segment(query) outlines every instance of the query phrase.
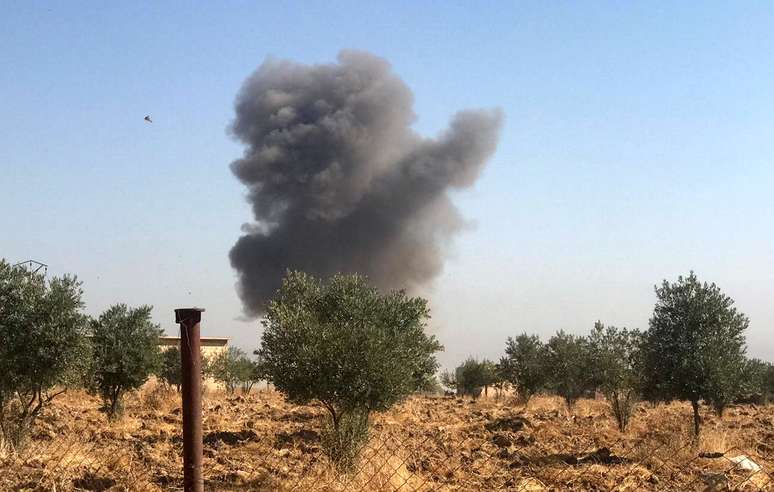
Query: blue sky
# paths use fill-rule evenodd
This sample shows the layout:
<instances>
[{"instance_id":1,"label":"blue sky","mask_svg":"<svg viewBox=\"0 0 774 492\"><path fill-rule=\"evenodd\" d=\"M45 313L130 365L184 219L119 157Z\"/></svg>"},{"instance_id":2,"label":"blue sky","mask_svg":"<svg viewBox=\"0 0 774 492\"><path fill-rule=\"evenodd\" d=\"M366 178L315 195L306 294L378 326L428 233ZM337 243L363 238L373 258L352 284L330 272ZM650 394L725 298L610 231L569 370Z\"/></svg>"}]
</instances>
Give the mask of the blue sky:
<instances>
[{"instance_id":1,"label":"blue sky","mask_svg":"<svg viewBox=\"0 0 774 492\"><path fill-rule=\"evenodd\" d=\"M154 304L154 317L170 333L176 332L172 309L193 304L206 307L204 333L234 337L235 343L252 350L258 339L257 323L243 321L227 253L251 216L242 189L227 167L242 151L225 131L233 116L233 100L243 80L269 55L307 63L332 62L341 48L365 49L386 58L415 93L416 130L430 136L444 129L454 111L472 107L501 107L507 117L498 150L475 187L455 196L456 203L475 226L457 239L443 274L427 292L434 314L432 328L448 349L440 359L448 366L468 355L499 357L506 337L526 331L547 336L558 329L585 333L596 321L645 329L655 300L653 285L694 269L701 279L718 283L750 318L749 353L774 360L774 94L774 5L761 2L608 2L231 2L207 3L145 2L99 3L6 1L0 7L0 254L12 262L34 257L49 264L51 274L77 273L84 282L88 312L96 314L114 302Z\"/></svg>"}]
</instances>

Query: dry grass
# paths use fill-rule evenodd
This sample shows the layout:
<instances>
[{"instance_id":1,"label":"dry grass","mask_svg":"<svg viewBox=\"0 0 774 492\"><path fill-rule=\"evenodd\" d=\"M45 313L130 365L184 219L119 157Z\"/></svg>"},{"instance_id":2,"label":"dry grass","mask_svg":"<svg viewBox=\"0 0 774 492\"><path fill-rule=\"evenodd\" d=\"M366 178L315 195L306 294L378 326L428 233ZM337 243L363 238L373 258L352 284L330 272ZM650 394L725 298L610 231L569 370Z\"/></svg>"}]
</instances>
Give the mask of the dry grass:
<instances>
[{"instance_id":1,"label":"dry grass","mask_svg":"<svg viewBox=\"0 0 774 492\"><path fill-rule=\"evenodd\" d=\"M205 396L204 415L206 490L372 490L523 490L774 490L768 474L774 472L774 407L732 406L722 420L707 411L699 447L692 443L689 405L638 406L628 434L619 433L604 401L581 400L570 417L557 397L535 397L526 408L510 399L470 401L451 398L413 398L389 412L374 417L370 443L363 449L360 466L351 475L337 475L319 450L320 408L287 404L277 393L263 391L244 397L216 393ZM129 398L124 419L111 423L98 410L101 402L83 393L69 393L44 415L29 447L20 454L0 452L0 490L181 490L181 419L178 394L150 388ZM733 469L728 458L744 454L764 468L757 474ZM702 453L725 453L725 457L700 457Z\"/></svg>"}]
</instances>

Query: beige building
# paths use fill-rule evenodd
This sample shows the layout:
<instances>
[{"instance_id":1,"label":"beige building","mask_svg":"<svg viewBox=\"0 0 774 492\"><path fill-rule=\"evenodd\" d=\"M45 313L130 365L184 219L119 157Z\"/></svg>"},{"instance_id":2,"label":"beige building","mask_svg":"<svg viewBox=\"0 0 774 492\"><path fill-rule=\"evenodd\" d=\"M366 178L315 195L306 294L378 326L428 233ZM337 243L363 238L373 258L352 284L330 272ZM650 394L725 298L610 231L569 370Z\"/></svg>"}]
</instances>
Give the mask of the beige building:
<instances>
[{"instance_id":1,"label":"beige building","mask_svg":"<svg viewBox=\"0 0 774 492\"><path fill-rule=\"evenodd\" d=\"M210 359L214 356L227 350L230 338L220 337L200 337L200 344L203 357ZM162 351L169 349L173 347L179 348L181 339L179 336L161 336L159 339L159 346ZM204 389L222 388L221 386L210 377L204 379ZM155 377L150 380L155 381Z\"/></svg>"},{"instance_id":2,"label":"beige building","mask_svg":"<svg viewBox=\"0 0 774 492\"><path fill-rule=\"evenodd\" d=\"M221 337L201 337L200 342L202 353L208 359L228 349L229 338ZM180 348L180 342L181 338L178 336L163 336L159 337L160 350L166 350L172 347Z\"/></svg>"}]
</instances>

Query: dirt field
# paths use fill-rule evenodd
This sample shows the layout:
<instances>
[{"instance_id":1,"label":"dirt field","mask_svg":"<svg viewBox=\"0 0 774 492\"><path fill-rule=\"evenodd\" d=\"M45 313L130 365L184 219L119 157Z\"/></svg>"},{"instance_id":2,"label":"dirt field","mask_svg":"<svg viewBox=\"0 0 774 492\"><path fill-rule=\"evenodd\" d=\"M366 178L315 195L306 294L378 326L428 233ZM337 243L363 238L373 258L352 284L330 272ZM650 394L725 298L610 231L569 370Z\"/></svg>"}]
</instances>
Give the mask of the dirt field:
<instances>
[{"instance_id":1,"label":"dirt field","mask_svg":"<svg viewBox=\"0 0 774 492\"><path fill-rule=\"evenodd\" d=\"M319 408L289 405L277 393L263 391L248 396L206 395L204 417L206 490L403 490L774 490L774 421L774 407L733 406L721 420L706 412L700 448L691 445L689 405L639 405L628 435L618 433L603 401L581 401L570 418L557 398L535 397L526 409L507 398L472 401L453 398L413 398L387 414L375 416L371 440L363 452L362 466L349 476L335 475L319 449ZM110 424L98 410L99 400L82 393L71 393L61 397L45 415L35 432L32 444L19 456L0 451L0 490L178 490L182 488L180 414L178 396L149 389L130 397L125 418ZM744 454L763 469L756 473L744 470L731 459Z\"/></svg>"}]
</instances>

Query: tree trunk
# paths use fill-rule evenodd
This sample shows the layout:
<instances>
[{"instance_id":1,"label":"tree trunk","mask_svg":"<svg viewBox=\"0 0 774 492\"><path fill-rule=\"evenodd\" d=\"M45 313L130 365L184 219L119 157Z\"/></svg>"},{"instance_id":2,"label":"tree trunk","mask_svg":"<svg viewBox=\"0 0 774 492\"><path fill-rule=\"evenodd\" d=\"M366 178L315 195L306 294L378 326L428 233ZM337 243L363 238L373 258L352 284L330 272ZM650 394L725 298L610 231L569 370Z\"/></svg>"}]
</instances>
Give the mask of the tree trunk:
<instances>
[{"instance_id":1,"label":"tree trunk","mask_svg":"<svg viewBox=\"0 0 774 492\"><path fill-rule=\"evenodd\" d=\"M699 412L699 404L698 400L692 400L691 402L693 410L694 435L695 440L698 442L699 435L700 431L700 426L701 418Z\"/></svg>"}]
</instances>

